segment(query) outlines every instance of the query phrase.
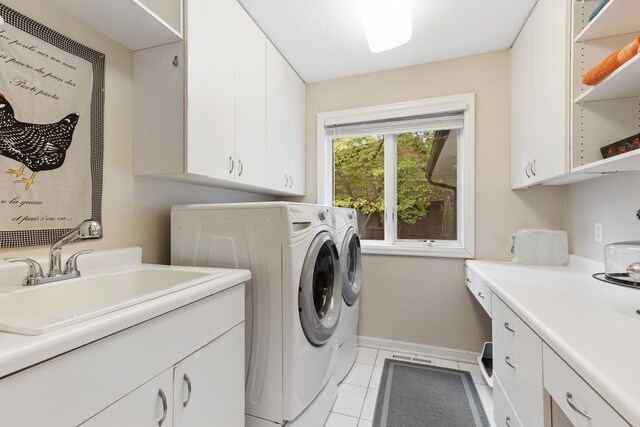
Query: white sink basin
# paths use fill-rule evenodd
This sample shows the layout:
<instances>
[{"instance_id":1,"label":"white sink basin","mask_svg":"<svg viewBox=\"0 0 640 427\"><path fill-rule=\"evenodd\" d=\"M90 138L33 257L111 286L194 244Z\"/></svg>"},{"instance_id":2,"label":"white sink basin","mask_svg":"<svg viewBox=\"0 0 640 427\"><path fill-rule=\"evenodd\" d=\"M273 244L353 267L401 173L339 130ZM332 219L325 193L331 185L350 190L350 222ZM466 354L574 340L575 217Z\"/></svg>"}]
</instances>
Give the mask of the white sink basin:
<instances>
[{"instance_id":1,"label":"white sink basin","mask_svg":"<svg viewBox=\"0 0 640 427\"><path fill-rule=\"evenodd\" d=\"M37 335L77 323L140 303L199 284L224 274L213 274L209 271L183 271L172 268L140 268L126 271L68 280L30 287L23 287L0 295L0 331L12 332L29 335Z\"/></svg>"}]
</instances>

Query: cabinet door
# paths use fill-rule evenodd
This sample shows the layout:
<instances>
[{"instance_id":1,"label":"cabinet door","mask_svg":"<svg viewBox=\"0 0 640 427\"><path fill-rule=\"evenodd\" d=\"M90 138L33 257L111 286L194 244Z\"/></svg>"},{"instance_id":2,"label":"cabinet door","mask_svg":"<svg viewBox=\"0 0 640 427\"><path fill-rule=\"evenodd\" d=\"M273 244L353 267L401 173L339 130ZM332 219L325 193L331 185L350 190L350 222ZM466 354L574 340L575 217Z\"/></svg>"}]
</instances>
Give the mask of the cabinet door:
<instances>
[{"instance_id":1,"label":"cabinet door","mask_svg":"<svg viewBox=\"0 0 640 427\"><path fill-rule=\"evenodd\" d=\"M174 425L178 427L221 426L244 426L244 323L242 323L193 354L177 365L174 371Z\"/></svg>"},{"instance_id":2,"label":"cabinet door","mask_svg":"<svg viewBox=\"0 0 640 427\"><path fill-rule=\"evenodd\" d=\"M299 195L304 195L305 191L305 173L306 169L305 160L305 109L306 93L305 84L291 67L287 67L288 74L289 100L288 141L288 146L289 154L288 159L289 173L291 177L291 182L289 186L290 191Z\"/></svg>"},{"instance_id":3,"label":"cabinet door","mask_svg":"<svg viewBox=\"0 0 640 427\"><path fill-rule=\"evenodd\" d=\"M287 191L291 179L288 169L289 162L288 131L288 126L292 118L288 117L290 109L288 93L289 88L287 74L288 63L271 43L267 41L267 90L266 157L266 178L268 187L281 191Z\"/></svg>"},{"instance_id":4,"label":"cabinet door","mask_svg":"<svg viewBox=\"0 0 640 427\"><path fill-rule=\"evenodd\" d=\"M148 427L171 427L173 423L173 370L169 369L151 380L80 425L84 427L102 427L125 426Z\"/></svg>"},{"instance_id":5,"label":"cabinet door","mask_svg":"<svg viewBox=\"0 0 640 427\"><path fill-rule=\"evenodd\" d=\"M511 179L512 188L522 188L527 186L530 181L529 165L531 156L531 146L534 142L532 138L533 120L531 109L533 95L532 90L532 21L530 18L526 23L514 44L511 53Z\"/></svg>"},{"instance_id":6,"label":"cabinet door","mask_svg":"<svg viewBox=\"0 0 640 427\"><path fill-rule=\"evenodd\" d=\"M539 0L530 18L533 22L532 51L533 63L532 81L533 87L533 108L531 112L534 122L532 147L533 181L538 182L566 174L566 151L568 146L567 115L568 96L567 89L567 74L569 57L568 50L568 4L566 0Z\"/></svg>"},{"instance_id":7,"label":"cabinet door","mask_svg":"<svg viewBox=\"0 0 640 427\"><path fill-rule=\"evenodd\" d=\"M187 26L186 36L187 56L187 101L187 144L186 151L188 155L187 172L224 179L233 179L235 148L235 91L234 87L235 71L235 0L191 0L186 2Z\"/></svg>"},{"instance_id":8,"label":"cabinet door","mask_svg":"<svg viewBox=\"0 0 640 427\"><path fill-rule=\"evenodd\" d=\"M240 4L236 4L236 79L235 83L236 99L236 118L235 129L236 151L236 181L260 186L264 186L265 176L265 145L266 123L266 37Z\"/></svg>"}]
</instances>

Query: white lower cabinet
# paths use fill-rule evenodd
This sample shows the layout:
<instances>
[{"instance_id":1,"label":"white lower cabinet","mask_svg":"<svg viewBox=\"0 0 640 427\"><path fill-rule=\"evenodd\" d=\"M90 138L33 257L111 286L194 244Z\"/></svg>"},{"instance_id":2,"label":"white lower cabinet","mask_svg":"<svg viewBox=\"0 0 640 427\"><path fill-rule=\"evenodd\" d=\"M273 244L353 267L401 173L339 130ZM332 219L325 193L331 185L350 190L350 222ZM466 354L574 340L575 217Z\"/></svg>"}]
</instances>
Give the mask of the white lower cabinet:
<instances>
[{"instance_id":1,"label":"white lower cabinet","mask_svg":"<svg viewBox=\"0 0 640 427\"><path fill-rule=\"evenodd\" d=\"M495 376L498 380L499 385L494 388L494 406L501 399L506 400L508 405L501 403L503 408L499 415L497 408L495 415L496 424L503 425L531 427L547 427L551 425L549 406L550 402L542 384L542 340L512 311L494 294L492 303L493 321L492 327L493 341L493 364ZM505 422L506 417L510 417L510 422Z\"/></svg>"},{"instance_id":2,"label":"white lower cabinet","mask_svg":"<svg viewBox=\"0 0 640 427\"><path fill-rule=\"evenodd\" d=\"M145 426L181 427L216 426L242 426L244 422L244 285L238 285L123 330L0 379L0 426L29 426L64 427L83 425L84 427Z\"/></svg>"},{"instance_id":3,"label":"white lower cabinet","mask_svg":"<svg viewBox=\"0 0 640 427\"><path fill-rule=\"evenodd\" d=\"M244 407L243 354L237 350L242 348L244 337L244 328L242 323L231 330L156 377L82 424L83 427L108 427L129 425L139 427L154 427L241 426L244 421Z\"/></svg>"},{"instance_id":4,"label":"white lower cabinet","mask_svg":"<svg viewBox=\"0 0 640 427\"><path fill-rule=\"evenodd\" d=\"M630 425L594 390L567 364L548 346L544 344L543 353L545 387L560 408L575 427L599 426L614 427L629 427Z\"/></svg>"},{"instance_id":5,"label":"white lower cabinet","mask_svg":"<svg viewBox=\"0 0 640 427\"><path fill-rule=\"evenodd\" d=\"M244 341L244 324L241 324L206 346L178 364L174 369L173 382L173 395L174 427L221 426L242 426L244 422L244 352L237 349L243 349Z\"/></svg>"}]
</instances>

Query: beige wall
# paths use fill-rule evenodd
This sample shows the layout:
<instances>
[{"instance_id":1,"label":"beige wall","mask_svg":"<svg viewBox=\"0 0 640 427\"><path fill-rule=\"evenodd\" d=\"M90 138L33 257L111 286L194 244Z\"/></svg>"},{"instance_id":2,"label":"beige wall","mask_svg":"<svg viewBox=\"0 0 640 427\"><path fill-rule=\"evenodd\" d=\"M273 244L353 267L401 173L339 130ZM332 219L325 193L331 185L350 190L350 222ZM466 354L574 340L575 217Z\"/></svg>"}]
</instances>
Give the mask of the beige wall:
<instances>
[{"instance_id":1,"label":"beige wall","mask_svg":"<svg viewBox=\"0 0 640 427\"><path fill-rule=\"evenodd\" d=\"M506 50L482 55L311 84L307 88L307 201L314 202L316 191L316 114L322 112L472 92L476 93L476 255L478 259L509 260L510 234L521 227L564 228L564 188L539 186L526 191L514 192L510 189L509 97L509 55ZM463 260L419 257L369 256L364 259L364 289L362 297L360 335L477 351L490 333L490 322L473 301L465 289Z\"/></svg>"},{"instance_id":2,"label":"beige wall","mask_svg":"<svg viewBox=\"0 0 640 427\"><path fill-rule=\"evenodd\" d=\"M254 200L262 197L244 193L133 177L133 59L132 52L98 33L44 0L3 0L4 4L106 55L105 139L103 214L104 238L100 241L76 244L66 250L69 252L89 248L102 249L135 246L142 246L144 259L148 262L169 262L169 229L170 207L175 204ZM40 256L46 253L47 248L8 249L0 250L0 258L12 256Z\"/></svg>"}]
</instances>

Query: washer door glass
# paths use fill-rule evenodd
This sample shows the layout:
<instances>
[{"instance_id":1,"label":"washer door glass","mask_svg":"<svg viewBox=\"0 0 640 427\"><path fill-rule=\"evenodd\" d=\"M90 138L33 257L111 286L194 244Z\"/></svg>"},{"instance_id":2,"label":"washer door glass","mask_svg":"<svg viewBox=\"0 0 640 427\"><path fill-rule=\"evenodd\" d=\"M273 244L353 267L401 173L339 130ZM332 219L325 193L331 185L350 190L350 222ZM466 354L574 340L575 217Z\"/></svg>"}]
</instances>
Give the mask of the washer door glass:
<instances>
[{"instance_id":1,"label":"washer door glass","mask_svg":"<svg viewBox=\"0 0 640 427\"><path fill-rule=\"evenodd\" d=\"M333 334L337 326L340 310L340 297L342 287L340 273L340 266L337 248L329 232L321 232L314 239L305 258L299 285L299 309L301 324L306 337L314 345L319 346L325 344Z\"/></svg>"},{"instance_id":2,"label":"washer door glass","mask_svg":"<svg viewBox=\"0 0 640 427\"><path fill-rule=\"evenodd\" d=\"M361 248L359 236L354 228L350 228L347 232L344 239L341 253L342 289L342 295L345 302L349 307L355 304L359 297L361 289L362 279L362 269Z\"/></svg>"}]
</instances>

